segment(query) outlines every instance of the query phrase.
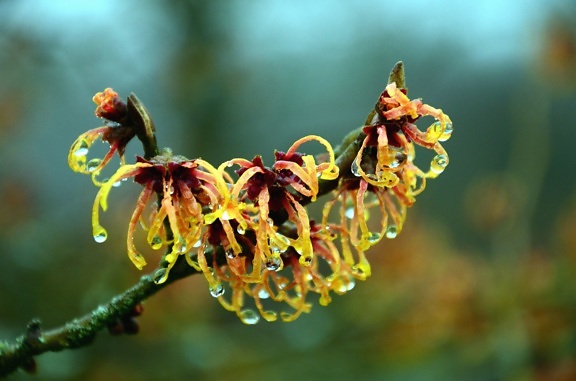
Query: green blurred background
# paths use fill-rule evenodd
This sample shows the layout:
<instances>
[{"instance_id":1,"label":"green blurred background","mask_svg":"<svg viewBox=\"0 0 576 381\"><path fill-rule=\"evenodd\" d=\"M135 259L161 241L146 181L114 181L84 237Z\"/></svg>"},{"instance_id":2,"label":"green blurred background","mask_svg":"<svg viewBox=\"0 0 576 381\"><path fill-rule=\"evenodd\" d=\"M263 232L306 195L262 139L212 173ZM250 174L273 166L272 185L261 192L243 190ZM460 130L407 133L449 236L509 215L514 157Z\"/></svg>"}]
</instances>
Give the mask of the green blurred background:
<instances>
[{"instance_id":1,"label":"green blurred background","mask_svg":"<svg viewBox=\"0 0 576 381\"><path fill-rule=\"evenodd\" d=\"M214 163L261 153L269 163L274 148L284 149L303 134L320 134L336 145L347 132L361 124L386 83L388 72L397 60L404 60L410 94L450 114L456 131L445 145L452 163L441 177L433 181L411 210L402 235L372 248L373 277L327 307L318 306L292 324L262 322L247 327L210 297L204 280L193 276L170 287L146 302L138 336L110 337L105 331L88 348L39 356L37 380L374 380L576 380L576 185L574 153L576 96L576 3L572 0L387 1L269 0L223 1L96 1L0 0L0 334L0 338L14 340L32 317L39 317L48 328L88 312L135 282L141 274L124 255L124 231L139 188L129 183L113 191L110 210L102 218L111 233L106 244L95 244L90 235L90 207L96 191L87 177L73 174L65 163L69 146L79 134L98 125L91 96L109 86L125 97L132 91L146 104L157 126L159 142L188 157L202 157ZM136 143L127 150L130 161L138 151ZM12 380L33 379L20 372Z\"/></svg>"}]
</instances>

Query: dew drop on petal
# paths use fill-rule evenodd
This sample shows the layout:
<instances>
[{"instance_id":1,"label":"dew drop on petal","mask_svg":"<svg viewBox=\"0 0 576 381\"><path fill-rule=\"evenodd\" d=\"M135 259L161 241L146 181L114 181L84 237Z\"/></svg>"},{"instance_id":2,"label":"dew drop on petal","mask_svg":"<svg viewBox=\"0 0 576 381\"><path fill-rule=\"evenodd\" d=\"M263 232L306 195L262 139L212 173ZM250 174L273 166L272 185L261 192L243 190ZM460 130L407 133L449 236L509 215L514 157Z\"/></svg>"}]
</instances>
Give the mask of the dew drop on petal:
<instances>
[{"instance_id":1,"label":"dew drop on petal","mask_svg":"<svg viewBox=\"0 0 576 381\"><path fill-rule=\"evenodd\" d=\"M168 276L168 271L164 268L159 268L154 274L153 279L156 284L160 284L165 282Z\"/></svg>"},{"instance_id":2,"label":"dew drop on petal","mask_svg":"<svg viewBox=\"0 0 576 381\"><path fill-rule=\"evenodd\" d=\"M85 156L88 154L89 150L89 145L87 141L86 140L82 140L78 146L78 147L75 152L74 150L74 155L78 157Z\"/></svg>"},{"instance_id":3,"label":"dew drop on petal","mask_svg":"<svg viewBox=\"0 0 576 381\"><path fill-rule=\"evenodd\" d=\"M270 296L267 290L263 287L258 291L258 297L261 299L266 299L270 297Z\"/></svg>"},{"instance_id":4,"label":"dew drop on petal","mask_svg":"<svg viewBox=\"0 0 576 381\"><path fill-rule=\"evenodd\" d=\"M100 228L95 231L93 237L96 243L102 243L106 241L107 239L107 233L105 229L100 227Z\"/></svg>"},{"instance_id":5,"label":"dew drop on petal","mask_svg":"<svg viewBox=\"0 0 576 381\"><path fill-rule=\"evenodd\" d=\"M348 207L345 211L345 216L349 219L353 219L355 214L354 207Z\"/></svg>"},{"instance_id":6,"label":"dew drop on petal","mask_svg":"<svg viewBox=\"0 0 576 381\"><path fill-rule=\"evenodd\" d=\"M386 230L385 235L387 238L391 239L396 238L398 231L397 232L397 227L394 225L389 225Z\"/></svg>"},{"instance_id":7,"label":"dew drop on petal","mask_svg":"<svg viewBox=\"0 0 576 381\"><path fill-rule=\"evenodd\" d=\"M214 297L216 298L221 296L224 294L225 290L224 286L220 283L217 283L209 287L210 294Z\"/></svg>"},{"instance_id":8,"label":"dew drop on petal","mask_svg":"<svg viewBox=\"0 0 576 381\"><path fill-rule=\"evenodd\" d=\"M448 140L450 138L453 131L453 126L451 122L447 122L445 125L445 127L444 131L438 140L443 142L444 141Z\"/></svg>"},{"instance_id":9,"label":"dew drop on petal","mask_svg":"<svg viewBox=\"0 0 576 381\"><path fill-rule=\"evenodd\" d=\"M431 171L437 174L438 174L442 173L447 166L448 164L448 158L446 155L442 154L437 154L433 159L430 167Z\"/></svg>"},{"instance_id":10,"label":"dew drop on petal","mask_svg":"<svg viewBox=\"0 0 576 381\"><path fill-rule=\"evenodd\" d=\"M193 247L196 248L200 247L202 243L202 240L198 239L200 240L196 241L196 243L194 243Z\"/></svg>"},{"instance_id":11,"label":"dew drop on petal","mask_svg":"<svg viewBox=\"0 0 576 381\"><path fill-rule=\"evenodd\" d=\"M183 254L187 252L188 250L186 245L184 244L179 248L178 253Z\"/></svg>"},{"instance_id":12,"label":"dew drop on petal","mask_svg":"<svg viewBox=\"0 0 576 381\"><path fill-rule=\"evenodd\" d=\"M253 325L257 323L260 319L260 317L254 310L250 309L245 309L241 311L240 310L239 316L241 321L245 324L249 325Z\"/></svg>"},{"instance_id":13,"label":"dew drop on petal","mask_svg":"<svg viewBox=\"0 0 576 381\"><path fill-rule=\"evenodd\" d=\"M278 271L281 267L282 263L282 259L279 257L271 257L273 258L268 258L265 264L266 269L270 271Z\"/></svg>"},{"instance_id":14,"label":"dew drop on petal","mask_svg":"<svg viewBox=\"0 0 576 381\"><path fill-rule=\"evenodd\" d=\"M160 236L157 235L153 237L150 243L152 249L157 250L161 248L163 244L163 242Z\"/></svg>"},{"instance_id":15,"label":"dew drop on petal","mask_svg":"<svg viewBox=\"0 0 576 381\"><path fill-rule=\"evenodd\" d=\"M224 220L228 220L232 219L232 218L228 212L227 210L224 210L221 216L221 219Z\"/></svg>"},{"instance_id":16,"label":"dew drop on petal","mask_svg":"<svg viewBox=\"0 0 576 381\"><path fill-rule=\"evenodd\" d=\"M353 175L357 177L361 177L361 175L358 164L357 163L355 159L352 163L350 168Z\"/></svg>"},{"instance_id":17,"label":"dew drop on petal","mask_svg":"<svg viewBox=\"0 0 576 381\"><path fill-rule=\"evenodd\" d=\"M245 230L241 225L238 225L238 226L236 230L238 234L243 235L244 235L246 231Z\"/></svg>"},{"instance_id":18,"label":"dew drop on petal","mask_svg":"<svg viewBox=\"0 0 576 381\"><path fill-rule=\"evenodd\" d=\"M368 234L366 238L371 244L374 244L378 242L381 238L382 237L380 233L374 232L372 232Z\"/></svg>"},{"instance_id":19,"label":"dew drop on petal","mask_svg":"<svg viewBox=\"0 0 576 381\"><path fill-rule=\"evenodd\" d=\"M392 168L392 169L397 168L407 160L407 156L402 147L388 147L388 154L390 162L387 167Z\"/></svg>"},{"instance_id":20,"label":"dew drop on petal","mask_svg":"<svg viewBox=\"0 0 576 381\"><path fill-rule=\"evenodd\" d=\"M346 289L346 291L348 291L352 290L355 286L355 284L356 282L354 278L350 277L347 282L344 282Z\"/></svg>"},{"instance_id":21,"label":"dew drop on petal","mask_svg":"<svg viewBox=\"0 0 576 381\"><path fill-rule=\"evenodd\" d=\"M308 255L306 256L302 256L299 258L299 262L303 265L305 266L309 266L312 264L313 260L313 256L312 255Z\"/></svg>"},{"instance_id":22,"label":"dew drop on petal","mask_svg":"<svg viewBox=\"0 0 576 381\"><path fill-rule=\"evenodd\" d=\"M91 172L95 171L97 167L101 164L102 160L98 158L94 158L94 159L89 160L86 165L86 169L90 172Z\"/></svg>"},{"instance_id":23,"label":"dew drop on petal","mask_svg":"<svg viewBox=\"0 0 576 381\"><path fill-rule=\"evenodd\" d=\"M333 240L337 238L337 232L329 226L326 226L324 229L325 232L327 233L328 237L329 240Z\"/></svg>"},{"instance_id":24,"label":"dew drop on petal","mask_svg":"<svg viewBox=\"0 0 576 381\"><path fill-rule=\"evenodd\" d=\"M235 257L235 255L233 250L229 249L228 248L225 252L226 257L230 259L236 258Z\"/></svg>"}]
</instances>

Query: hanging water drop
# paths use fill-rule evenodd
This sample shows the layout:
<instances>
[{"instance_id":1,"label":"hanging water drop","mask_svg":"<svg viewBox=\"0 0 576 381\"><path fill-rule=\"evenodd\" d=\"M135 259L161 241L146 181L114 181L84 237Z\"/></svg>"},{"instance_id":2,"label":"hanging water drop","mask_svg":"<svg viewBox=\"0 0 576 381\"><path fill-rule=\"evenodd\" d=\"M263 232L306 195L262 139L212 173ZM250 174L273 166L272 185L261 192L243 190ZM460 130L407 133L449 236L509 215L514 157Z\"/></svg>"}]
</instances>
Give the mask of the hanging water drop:
<instances>
[{"instance_id":1,"label":"hanging water drop","mask_svg":"<svg viewBox=\"0 0 576 381\"><path fill-rule=\"evenodd\" d=\"M402 147L397 147L389 146L388 149L388 154L390 162L389 161L388 167L393 169L397 168L407 160L407 156Z\"/></svg>"},{"instance_id":2,"label":"hanging water drop","mask_svg":"<svg viewBox=\"0 0 576 381\"><path fill-rule=\"evenodd\" d=\"M153 279L156 284L160 284L165 282L168 276L168 271L164 268L159 268L154 274Z\"/></svg>"},{"instance_id":3,"label":"hanging water drop","mask_svg":"<svg viewBox=\"0 0 576 381\"><path fill-rule=\"evenodd\" d=\"M351 276L346 276L342 275L344 276L339 276L334 279L332 279L331 286L332 290L337 293L340 294L344 294L348 291L352 290L354 288L355 284L355 279Z\"/></svg>"},{"instance_id":4,"label":"hanging water drop","mask_svg":"<svg viewBox=\"0 0 576 381\"><path fill-rule=\"evenodd\" d=\"M94 159L89 160L86 165L86 167L87 171L92 172L96 170L100 164L101 164L102 160L98 158L94 158Z\"/></svg>"},{"instance_id":5,"label":"hanging water drop","mask_svg":"<svg viewBox=\"0 0 576 381\"><path fill-rule=\"evenodd\" d=\"M347 291L348 291L352 290L355 286L355 279L352 277L350 277L347 282L343 282L345 286L346 290Z\"/></svg>"},{"instance_id":6,"label":"hanging water drop","mask_svg":"<svg viewBox=\"0 0 576 381\"><path fill-rule=\"evenodd\" d=\"M224 294L225 290L224 286L220 283L217 283L209 287L210 294L214 297L216 298L221 296Z\"/></svg>"},{"instance_id":7,"label":"hanging water drop","mask_svg":"<svg viewBox=\"0 0 576 381\"><path fill-rule=\"evenodd\" d=\"M303 265L305 266L309 266L311 265L313 260L313 256L311 255L305 255L307 256L302 256L299 258L299 262Z\"/></svg>"},{"instance_id":8,"label":"hanging water drop","mask_svg":"<svg viewBox=\"0 0 576 381\"><path fill-rule=\"evenodd\" d=\"M353 219L355 214L354 207L350 206L345 211L345 217L349 219Z\"/></svg>"},{"instance_id":9,"label":"hanging water drop","mask_svg":"<svg viewBox=\"0 0 576 381\"><path fill-rule=\"evenodd\" d=\"M447 166L448 164L448 158L446 155L442 154L437 154L433 159L430 166L430 169L433 173L438 174L442 173Z\"/></svg>"},{"instance_id":10,"label":"hanging water drop","mask_svg":"<svg viewBox=\"0 0 576 381\"><path fill-rule=\"evenodd\" d=\"M107 234L106 230L100 227L100 228L95 230L94 233L93 237L96 243L102 243L106 241L107 239Z\"/></svg>"},{"instance_id":11,"label":"hanging water drop","mask_svg":"<svg viewBox=\"0 0 576 381\"><path fill-rule=\"evenodd\" d=\"M337 238L337 234L330 226L326 226L324 229L325 231L328 235L330 240L333 240Z\"/></svg>"},{"instance_id":12,"label":"hanging water drop","mask_svg":"<svg viewBox=\"0 0 576 381\"><path fill-rule=\"evenodd\" d=\"M74 150L74 155L78 157L86 156L88 154L89 150L89 143L85 140L83 139L78 146L78 147L75 152Z\"/></svg>"},{"instance_id":13,"label":"hanging water drop","mask_svg":"<svg viewBox=\"0 0 576 381\"><path fill-rule=\"evenodd\" d=\"M163 243L163 242L160 236L156 235L155 235L150 242L150 246L155 250L159 250L162 247Z\"/></svg>"},{"instance_id":14,"label":"hanging water drop","mask_svg":"<svg viewBox=\"0 0 576 381\"><path fill-rule=\"evenodd\" d=\"M177 252L181 254L186 253L187 251L187 246L185 241L181 239L179 247L177 248Z\"/></svg>"},{"instance_id":15,"label":"hanging water drop","mask_svg":"<svg viewBox=\"0 0 576 381\"><path fill-rule=\"evenodd\" d=\"M266 299L270 297L270 296L267 290L263 287L262 289L261 287L257 294L260 299Z\"/></svg>"},{"instance_id":16,"label":"hanging water drop","mask_svg":"<svg viewBox=\"0 0 576 381\"><path fill-rule=\"evenodd\" d=\"M202 243L202 239L201 241L200 239L194 243L193 247L196 248L200 247Z\"/></svg>"},{"instance_id":17,"label":"hanging water drop","mask_svg":"<svg viewBox=\"0 0 576 381\"><path fill-rule=\"evenodd\" d=\"M122 125L118 122L113 121L105 119L104 122L104 124L108 127L115 128L120 126Z\"/></svg>"},{"instance_id":18,"label":"hanging water drop","mask_svg":"<svg viewBox=\"0 0 576 381\"><path fill-rule=\"evenodd\" d=\"M451 122L446 122L445 125L444 131L438 140L443 142L444 141L448 140L450 138L453 131L453 126Z\"/></svg>"},{"instance_id":19,"label":"hanging water drop","mask_svg":"<svg viewBox=\"0 0 576 381\"><path fill-rule=\"evenodd\" d=\"M244 235L246 231L245 232L245 228L244 228L240 225L239 224L236 230L238 234L243 235Z\"/></svg>"},{"instance_id":20,"label":"hanging water drop","mask_svg":"<svg viewBox=\"0 0 576 381\"><path fill-rule=\"evenodd\" d=\"M392 239L396 237L398 232L397 229L398 228L394 225L389 225L386 230L385 235L387 238Z\"/></svg>"},{"instance_id":21,"label":"hanging water drop","mask_svg":"<svg viewBox=\"0 0 576 381\"><path fill-rule=\"evenodd\" d=\"M245 309L241 311L240 310L239 316L240 320L245 324L249 325L253 325L257 323L260 319L260 317L254 310L250 309Z\"/></svg>"},{"instance_id":22,"label":"hanging water drop","mask_svg":"<svg viewBox=\"0 0 576 381\"><path fill-rule=\"evenodd\" d=\"M282 259L279 257L274 257L268 258L265 264L266 269L270 271L277 271L281 268L282 264Z\"/></svg>"},{"instance_id":23,"label":"hanging water drop","mask_svg":"<svg viewBox=\"0 0 576 381\"><path fill-rule=\"evenodd\" d=\"M354 160L351 165L350 169L353 175L357 177L361 177L360 169L358 165L356 160Z\"/></svg>"},{"instance_id":24,"label":"hanging water drop","mask_svg":"<svg viewBox=\"0 0 576 381\"><path fill-rule=\"evenodd\" d=\"M225 252L226 257L229 259L234 259L236 256L233 250L231 249L227 249Z\"/></svg>"},{"instance_id":25,"label":"hanging water drop","mask_svg":"<svg viewBox=\"0 0 576 381\"><path fill-rule=\"evenodd\" d=\"M374 232L370 232L366 237L366 239L371 243L369 244L373 245L379 241L380 241L381 237L382 237L380 233Z\"/></svg>"},{"instance_id":26,"label":"hanging water drop","mask_svg":"<svg viewBox=\"0 0 576 381\"><path fill-rule=\"evenodd\" d=\"M228 220L232 219L232 218L227 210L224 210L221 216L221 219L224 220Z\"/></svg>"}]
</instances>

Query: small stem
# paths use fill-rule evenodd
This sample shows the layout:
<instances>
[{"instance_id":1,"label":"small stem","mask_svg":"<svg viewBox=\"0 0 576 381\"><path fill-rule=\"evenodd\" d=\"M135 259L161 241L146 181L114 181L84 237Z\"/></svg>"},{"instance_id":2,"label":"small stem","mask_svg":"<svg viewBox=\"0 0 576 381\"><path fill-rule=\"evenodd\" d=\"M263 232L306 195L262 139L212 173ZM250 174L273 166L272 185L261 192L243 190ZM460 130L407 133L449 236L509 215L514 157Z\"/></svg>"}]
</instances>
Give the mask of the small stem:
<instances>
[{"instance_id":1,"label":"small stem","mask_svg":"<svg viewBox=\"0 0 576 381\"><path fill-rule=\"evenodd\" d=\"M154 125L148 111L136 95L132 93L128 97L128 115L132 124L136 131L136 135L143 145L145 159L149 160L153 157L160 154L156 139Z\"/></svg>"}]
</instances>

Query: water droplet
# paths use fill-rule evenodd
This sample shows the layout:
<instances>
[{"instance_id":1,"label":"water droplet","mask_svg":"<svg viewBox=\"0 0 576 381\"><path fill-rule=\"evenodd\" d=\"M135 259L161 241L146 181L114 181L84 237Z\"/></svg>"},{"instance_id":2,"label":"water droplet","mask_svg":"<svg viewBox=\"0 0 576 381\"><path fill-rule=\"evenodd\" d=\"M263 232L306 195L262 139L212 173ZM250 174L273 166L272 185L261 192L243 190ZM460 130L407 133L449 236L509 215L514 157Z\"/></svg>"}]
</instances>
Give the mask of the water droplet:
<instances>
[{"instance_id":1,"label":"water droplet","mask_svg":"<svg viewBox=\"0 0 576 381\"><path fill-rule=\"evenodd\" d=\"M385 235L387 238L391 239L396 238L398 231L396 226L394 225L389 225L386 230Z\"/></svg>"},{"instance_id":2,"label":"water droplet","mask_svg":"<svg viewBox=\"0 0 576 381\"><path fill-rule=\"evenodd\" d=\"M348 291L352 290L355 286L356 281L355 280L354 278L350 277L347 282L343 282L345 286L346 291Z\"/></svg>"},{"instance_id":3,"label":"water droplet","mask_svg":"<svg viewBox=\"0 0 576 381\"><path fill-rule=\"evenodd\" d=\"M345 211L345 217L347 217L349 219L353 219L355 214L354 207L348 207Z\"/></svg>"},{"instance_id":4,"label":"water droplet","mask_svg":"<svg viewBox=\"0 0 576 381\"><path fill-rule=\"evenodd\" d=\"M339 294L343 294L351 290L355 287L355 279L351 276L347 276L343 275L345 276L339 276L332 280L331 288L337 293Z\"/></svg>"},{"instance_id":5,"label":"water droplet","mask_svg":"<svg viewBox=\"0 0 576 381\"><path fill-rule=\"evenodd\" d=\"M122 181L117 181L113 183L112 186L116 188L120 187L122 185Z\"/></svg>"},{"instance_id":6,"label":"water droplet","mask_svg":"<svg viewBox=\"0 0 576 381\"><path fill-rule=\"evenodd\" d=\"M269 226L272 227L274 226L274 222L272 218L267 218L267 220L266 220Z\"/></svg>"},{"instance_id":7,"label":"water droplet","mask_svg":"<svg viewBox=\"0 0 576 381\"><path fill-rule=\"evenodd\" d=\"M187 252L187 246L185 242L181 242L181 244L179 248L178 249L178 253L182 254Z\"/></svg>"},{"instance_id":8,"label":"water droplet","mask_svg":"<svg viewBox=\"0 0 576 381\"><path fill-rule=\"evenodd\" d=\"M357 177L361 177L361 175L359 167L355 159L352 163L350 168L353 175Z\"/></svg>"},{"instance_id":9,"label":"water droplet","mask_svg":"<svg viewBox=\"0 0 576 381\"><path fill-rule=\"evenodd\" d=\"M166 186L166 189L170 195L173 195L175 191L175 188L172 186Z\"/></svg>"},{"instance_id":10,"label":"water droplet","mask_svg":"<svg viewBox=\"0 0 576 381\"><path fill-rule=\"evenodd\" d=\"M443 142L444 141L448 140L450 138L453 131L453 126L451 122L446 122L445 126L444 131L438 140Z\"/></svg>"},{"instance_id":11,"label":"water droplet","mask_svg":"<svg viewBox=\"0 0 576 381\"><path fill-rule=\"evenodd\" d=\"M168 271L164 268L159 268L154 274L153 279L156 284L160 284L165 282L168 276Z\"/></svg>"},{"instance_id":12,"label":"water droplet","mask_svg":"<svg viewBox=\"0 0 576 381\"><path fill-rule=\"evenodd\" d=\"M311 265L313 260L313 256L311 255L305 255L307 256L302 256L299 258L299 262L303 265L305 266L309 266Z\"/></svg>"},{"instance_id":13,"label":"water droplet","mask_svg":"<svg viewBox=\"0 0 576 381\"><path fill-rule=\"evenodd\" d=\"M263 287L258 291L258 297L261 299L266 299L270 297L270 296L267 290Z\"/></svg>"},{"instance_id":14,"label":"water droplet","mask_svg":"<svg viewBox=\"0 0 576 381\"><path fill-rule=\"evenodd\" d=\"M276 281L276 285L278 289L279 290L283 290L287 287L289 283L287 279L286 278L282 278Z\"/></svg>"},{"instance_id":15,"label":"water droplet","mask_svg":"<svg viewBox=\"0 0 576 381\"><path fill-rule=\"evenodd\" d=\"M407 160L407 156L403 149L401 147L397 147L389 146L388 149L388 154L390 161L388 165L389 168L397 168Z\"/></svg>"},{"instance_id":16,"label":"water droplet","mask_svg":"<svg viewBox=\"0 0 576 381\"><path fill-rule=\"evenodd\" d=\"M333 240L337 238L337 234L330 226L326 226L324 229L325 231L328 235L330 240Z\"/></svg>"},{"instance_id":17,"label":"water droplet","mask_svg":"<svg viewBox=\"0 0 576 381\"><path fill-rule=\"evenodd\" d=\"M268 310L264 312L263 317L268 321L272 322L277 320L277 314L276 312L271 310Z\"/></svg>"},{"instance_id":18,"label":"water droplet","mask_svg":"<svg viewBox=\"0 0 576 381\"><path fill-rule=\"evenodd\" d=\"M93 237L96 243L102 243L106 241L107 239L107 233L105 229L101 227L96 229L95 229Z\"/></svg>"},{"instance_id":19,"label":"water droplet","mask_svg":"<svg viewBox=\"0 0 576 381\"><path fill-rule=\"evenodd\" d=\"M372 245L378 242L382 237L380 233L374 232L370 232L366 237L366 238Z\"/></svg>"},{"instance_id":20,"label":"water droplet","mask_svg":"<svg viewBox=\"0 0 576 381\"><path fill-rule=\"evenodd\" d=\"M158 250L162 247L163 243L162 238L159 236L157 235L153 237L150 243L152 249L157 250Z\"/></svg>"},{"instance_id":21,"label":"water droplet","mask_svg":"<svg viewBox=\"0 0 576 381\"><path fill-rule=\"evenodd\" d=\"M237 230L236 228L238 234L243 235L244 235L246 231L245 232L245 228L244 228L240 225L238 225Z\"/></svg>"},{"instance_id":22,"label":"water droplet","mask_svg":"<svg viewBox=\"0 0 576 381\"><path fill-rule=\"evenodd\" d=\"M121 126L122 125L118 122L113 121L104 119L104 123L107 127L111 127L113 128Z\"/></svg>"},{"instance_id":23,"label":"water droplet","mask_svg":"<svg viewBox=\"0 0 576 381\"><path fill-rule=\"evenodd\" d=\"M202 243L202 239L201 241L200 239L194 243L193 247L196 248L200 247Z\"/></svg>"},{"instance_id":24,"label":"water droplet","mask_svg":"<svg viewBox=\"0 0 576 381\"><path fill-rule=\"evenodd\" d=\"M226 257L230 259L234 259L236 256L233 250L231 249L227 249L225 252Z\"/></svg>"},{"instance_id":25,"label":"water droplet","mask_svg":"<svg viewBox=\"0 0 576 381\"><path fill-rule=\"evenodd\" d=\"M216 298L223 295L225 293L225 289L223 285L221 283L217 283L209 287L210 294L214 297Z\"/></svg>"},{"instance_id":26,"label":"water droplet","mask_svg":"<svg viewBox=\"0 0 576 381\"><path fill-rule=\"evenodd\" d=\"M275 257L268 258L265 263L265 266L267 270L272 271L278 271L281 267L283 263L281 258L278 256L273 256Z\"/></svg>"},{"instance_id":27,"label":"water droplet","mask_svg":"<svg viewBox=\"0 0 576 381\"><path fill-rule=\"evenodd\" d=\"M253 325L257 323L260 319L260 317L254 310L250 309L245 309L240 312L239 316L241 321L245 324L249 325Z\"/></svg>"},{"instance_id":28,"label":"water droplet","mask_svg":"<svg viewBox=\"0 0 576 381\"><path fill-rule=\"evenodd\" d=\"M89 145L87 141L83 139L78 146L78 147L75 152L74 150L74 155L78 157L86 156L88 154L89 150Z\"/></svg>"},{"instance_id":29,"label":"water droplet","mask_svg":"<svg viewBox=\"0 0 576 381\"><path fill-rule=\"evenodd\" d=\"M101 164L102 160L98 158L94 158L94 159L89 160L86 165L86 169L90 172L91 172L95 171L100 164Z\"/></svg>"},{"instance_id":30,"label":"water droplet","mask_svg":"<svg viewBox=\"0 0 576 381\"><path fill-rule=\"evenodd\" d=\"M431 171L437 174L438 174L442 173L447 166L448 164L448 158L446 155L442 154L437 154L433 159L430 167Z\"/></svg>"}]
</instances>

